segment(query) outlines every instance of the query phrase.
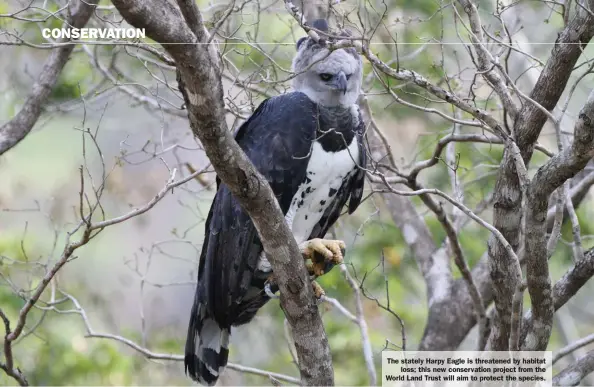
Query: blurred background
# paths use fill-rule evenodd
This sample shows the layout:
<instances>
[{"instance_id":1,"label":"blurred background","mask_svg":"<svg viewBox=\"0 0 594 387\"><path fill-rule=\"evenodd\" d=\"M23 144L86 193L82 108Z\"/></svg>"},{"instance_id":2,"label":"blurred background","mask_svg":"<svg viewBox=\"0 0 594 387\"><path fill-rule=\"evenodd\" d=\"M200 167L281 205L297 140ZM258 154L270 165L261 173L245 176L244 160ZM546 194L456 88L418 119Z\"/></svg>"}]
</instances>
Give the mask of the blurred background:
<instances>
[{"instance_id":1,"label":"blurred background","mask_svg":"<svg viewBox=\"0 0 594 387\"><path fill-rule=\"evenodd\" d=\"M100 202L106 218L118 217L146 204L163 188L175 167L178 178L204 168L206 173L175 189L146 213L110 227L76 252L41 298L46 301L64 299L60 289L78 301L93 332L125 338L156 354L182 355L206 219L214 190L215 173L189 128L172 67L144 49L116 43L107 45L77 44L31 133L17 146L0 157L0 305L13 322L24 300L64 249L66 238L79 222L81 167L91 203L95 200L90 187L105 184ZM346 1L334 4L333 21L372 37L372 49L386 64L408 68L495 113L502 109L488 86L475 79L477 71L468 52L468 34L460 18L461 10L447 1ZM359 284L364 278L362 304L378 373L382 349L403 347L403 327L388 308L404 322L407 350L417 349L427 317L426 286L410 249L379 195L373 195L368 183L365 203L354 215L341 218L332 233L347 243L346 268ZM25 333L14 346L15 360L32 385L191 385L180 361L152 360L114 338L88 338L84 319L70 298L52 307L35 308L28 316ZM290 68L296 40L305 35L280 0L218 2L202 0L197 2L216 38L225 63L224 85L229 127L235 131L264 98L290 89ZM40 28L62 27L67 1L0 1L0 125L17 114L49 55ZM492 36L488 46L493 52L509 56L509 74L524 91L530 91L565 21L553 2L518 1L503 14L509 32L503 31L495 14L503 2L480 1L479 8L485 27ZM396 102L365 60L364 90L376 122L386 136L397 164L403 168L431 157L438 139L453 131L451 122ZM253 322L232 332L230 362L297 377L278 302L274 299L261 311ZM456 163L455 180L462 182L464 201L470 208L484 208L480 216L491 222L489 202L503 148L496 144L458 143L449 155ZM360 329L345 314L327 302L319 305L332 351L337 385L368 385L370 381L363 357ZM556 350L590 332L594 318L591 282L557 314L549 350ZM485 254L488 231L468 221L458 234L470 267ZM355 295L338 267L319 280L326 293L355 314ZM563 225L561 241L550 263L553 280L557 280L572 263L571 224ZM418 176L425 186L452 192L452 169L442 161ZM435 102L407 83L389 85L404 101L452 113L451 106ZM572 131L575 118L594 82L590 74L574 89L563 123ZM593 246L594 212L589 194L577 209L585 249ZM111 28L125 25L111 3L103 1L88 26ZM228 369L220 379L219 385L270 384L268 378ZM439 246L446 236L437 218L416 198L411 198ZM509 33L515 43L535 59L514 51L508 53L496 42ZM554 127L545 127L539 144L556 150ZM474 328L459 349L475 349L476 333ZM537 151L530 168L532 174L547 157ZM460 128L460 133L480 133L480 128ZM0 372L0 385L15 384ZM594 55L591 43L583 55L587 60ZM455 279L460 277L456 267L452 265Z\"/></svg>"}]
</instances>

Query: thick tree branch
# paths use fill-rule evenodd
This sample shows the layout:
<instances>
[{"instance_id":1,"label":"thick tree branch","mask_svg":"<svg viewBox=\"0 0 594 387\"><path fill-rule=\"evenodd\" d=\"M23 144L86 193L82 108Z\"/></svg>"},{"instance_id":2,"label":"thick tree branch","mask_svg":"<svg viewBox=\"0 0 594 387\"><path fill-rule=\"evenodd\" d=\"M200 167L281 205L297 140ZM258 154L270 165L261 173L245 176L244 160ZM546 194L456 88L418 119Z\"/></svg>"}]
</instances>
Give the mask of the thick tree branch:
<instances>
[{"instance_id":1,"label":"thick tree branch","mask_svg":"<svg viewBox=\"0 0 594 387\"><path fill-rule=\"evenodd\" d=\"M582 202L586 197L591 188L594 183L594 172L591 171L591 167L587 165L585 169L573 178L571 182L572 186L570 189L570 198L571 198L573 207L577 209ZM547 213L547 230L550 231L553 226L555 216L557 209L556 205L551 207L550 207ZM563 218L564 222L570 217L566 207L564 209L564 213ZM594 164L590 160L589 165Z\"/></svg>"},{"instance_id":2,"label":"thick tree branch","mask_svg":"<svg viewBox=\"0 0 594 387\"><path fill-rule=\"evenodd\" d=\"M576 362L562 371L553 378L553 385L558 386L574 386L579 385L581 380L594 371L594 350L590 351Z\"/></svg>"},{"instance_id":3,"label":"thick tree branch","mask_svg":"<svg viewBox=\"0 0 594 387\"><path fill-rule=\"evenodd\" d=\"M188 26L200 41L204 41L204 34L208 32L204 29L203 20L201 14L198 9L195 1L191 0L177 0L177 3Z\"/></svg>"},{"instance_id":4,"label":"thick tree branch","mask_svg":"<svg viewBox=\"0 0 594 387\"><path fill-rule=\"evenodd\" d=\"M260 235L264 249L271 262L281 294L281 304L294 333L295 344L298 354L302 381L309 385L333 385L333 375L331 357L326 336L303 261L297 245L285 221L277 201L268 183L254 167L235 141L226 126L224 109L220 62L214 44L207 44L208 38L203 26L194 26L194 32L184 22L179 10L165 0L139 1L112 0L112 2L127 21L135 27L146 29L147 36L163 44L170 56L175 60L178 72L178 81L185 99L192 130L203 146L218 175L250 216ZM179 1L185 17L193 23L200 23L200 18L195 15L198 11L184 2Z\"/></svg>"},{"instance_id":5,"label":"thick tree branch","mask_svg":"<svg viewBox=\"0 0 594 387\"><path fill-rule=\"evenodd\" d=\"M555 310L557 310L568 302L590 278L594 277L594 248L584 254L584 259L575 263L575 265L560 279L556 282L553 288L553 301Z\"/></svg>"},{"instance_id":6,"label":"thick tree branch","mask_svg":"<svg viewBox=\"0 0 594 387\"><path fill-rule=\"evenodd\" d=\"M549 198L553 191L559 187L585 167L594 154L594 91L592 91L580 113L575 129L573 144L551 159L539 169L527 189L526 198L526 227L525 250L526 273L528 289L532 303L532 312L534 329L529 332L524 345L524 349L535 350L546 350L552 328L554 309L553 304L552 287L549 272L546 244L546 217Z\"/></svg>"},{"instance_id":7,"label":"thick tree branch","mask_svg":"<svg viewBox=\"0 0 594 387\"><path fill-rule=\"evenodd\" d=\"M21 109L14 118L0 127L0 155L7 151L16 145L27 136L37 121L42 111L43 106L46 102L61 72L68 60L74 48L74 44L63 44L52 50L37 80L34 84ZM70 2L69 8L68 17L62 28L80 28L87 24L99 0L75 0ZM60 43L68 42L71 39L62 39Z\"/></svg>"},{"instance_id":8,"label":"thick tree branch","mask_svg":"<svg viewBox=\"0 0 594 387\"><path fill-rule=\"evenodd\" d=\"M565 29L560 33L549 59L529 97L549 111L555 107L571 75L571 70L580 56L583 48L591 39L594 34L594 17L580 12ZM507 349L509 342L512 303L513 295L521 279L511 270L514 264L513 259L503 250L503 246L491 236L489 243L489 253L491 265L491 274L495 290L496 318L497 322L491 341L492 350L502 350ZM522 198L519 180L511 149L506 148L495 186L494 199L494 225L517 251L519 245L522 214L521 208ZM513 128L513 133L525 164L528 165L537 139L548 116L539 107L532 103L526 103L518 115Z\"/></svg>"},{"instance_id":9,"label":"thick tree branch","mask_svg":"<svg viewBox=\"0 0 594 387\"><path fill-rule=\"evenodd\" d=\"M567 271L562 278L557 281L553 287L552 291L553 305L554 311L556 311L568 302L583 286L588 280L594 276L594 249L590 249L589 251L585 252L584 257L581 261L576 262L574 266ZM531 309L524 316L522 327L522 338L525 338L529 332L536 330L533 315Z\"/></svg>"},{"instance_id":10,"label":"thick tree branch","mask_svg":"<svg viewBox=\"0 0 594 387\"><path fill-rule=\"evenodd\" d=\"M12 342L7 338L11 333L10 321L2 309L0 307L0 318L4 326L4 331L5 331L3 347L4 358L4 362L0 362L0 369L4 371L7 375L15 380L21 386L28 386L28 382L26 378L22 373L18 367L14 369L14 362L12 350Z\"/></svg>"},{"instance_id":11,"label":"thick tree branch","mask_svg":"<svg viewBox=\"0 0 594 387\"><path fill-rule=\"evenodd\" d=\"M594 35L594 17L586 13L579 13L572 21L559 35L552 50L551 56L541 74L530 96L534 100L550 111L555 107L565 88L571 76L573 67L581 55L585 47ZM547 118L546 114L538 107L527 102L522 109L514 126L517 144L527 165L536 141ZM594 7L594 0L589 0L590 6Z\"/></svg>"},{"instance_id":12,"label":"thick tree branch","mask_svg":"<svg viewBox=\"0 0 594 387\"><path fill-rule=\"evenodd\" d=\"M565 356L581 348L594 342L594 334L591 334L574 342L564 347L554 354L552 360L552 364L555 364L559 360Z\"/></svg>"}]
</instances>

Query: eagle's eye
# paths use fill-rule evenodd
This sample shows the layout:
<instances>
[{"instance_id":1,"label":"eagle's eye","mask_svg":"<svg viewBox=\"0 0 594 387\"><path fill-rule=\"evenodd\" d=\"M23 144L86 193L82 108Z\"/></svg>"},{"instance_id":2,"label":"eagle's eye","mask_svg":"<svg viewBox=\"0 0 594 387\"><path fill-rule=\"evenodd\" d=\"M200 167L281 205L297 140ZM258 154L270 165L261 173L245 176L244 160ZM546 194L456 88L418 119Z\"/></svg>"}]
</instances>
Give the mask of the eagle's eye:
<instances>
[{"instance_id":1,"label":"eagle's eye","mask_svg":"<svg viewBox=\"0 0 594 387\"><path fill-rule=\"evenodd\" d=\"M332 79L332 74L326 73L322 73L320 74L319 75L321 80L326 82Z\"/></svg>"},{"instance_id":2,"label":"eagle's eye","mask_svg":"<svg viewBox=\"0 0 594 387\"><path fill-rule=\"evenodd\" d=\"M348 80L351 78L352 74L347 74L346 77L347 81Z\"/></svg>"}]
</instances>

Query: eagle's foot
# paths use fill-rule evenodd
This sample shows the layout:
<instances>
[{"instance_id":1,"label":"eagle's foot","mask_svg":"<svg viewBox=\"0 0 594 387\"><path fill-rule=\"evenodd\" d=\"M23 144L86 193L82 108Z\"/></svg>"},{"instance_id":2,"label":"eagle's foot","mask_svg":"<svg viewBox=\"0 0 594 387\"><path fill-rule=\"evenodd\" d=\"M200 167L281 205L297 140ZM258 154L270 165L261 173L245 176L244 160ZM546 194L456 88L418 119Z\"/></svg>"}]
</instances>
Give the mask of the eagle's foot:
<instances>
[{"instance_id":1,"label":"eagle's foot","mask_svg":"<svg viewBox=\"0 0 594 387\"><path fill-rule=\"evenodd\" d=\"M312 286L315 297L319 300L320 299L325 295L325 291L324 290L316 281L312 281Z\"/></svg>"},{"instance_id":2,"label":"eagle's foot","mask_svg":"<svg viewBox=\"0 0 594 387\"><path fill-rule=\"evenodd\" d=\"M274 276L272 273L267 279L264 286L264 291L267 296L272 299L279 299L280 297L272 292L271 287L274 286L276 287L276 284L274 282Z\"/></svg>"},{"instance_id":3,"label":"eagle's foot","mask_svg":"<svg viewBox=\"0 0 594 387\"><path fill-rule=\"evenodd\" d=\"M299 244L300 250L305 260L311 260L312 263L307 266L309 273L313 276L318 277L329 271L333 266L342 263L345 250L345 243L340 240L329 240L316 238Z\"/></svg>"}]
</instances>

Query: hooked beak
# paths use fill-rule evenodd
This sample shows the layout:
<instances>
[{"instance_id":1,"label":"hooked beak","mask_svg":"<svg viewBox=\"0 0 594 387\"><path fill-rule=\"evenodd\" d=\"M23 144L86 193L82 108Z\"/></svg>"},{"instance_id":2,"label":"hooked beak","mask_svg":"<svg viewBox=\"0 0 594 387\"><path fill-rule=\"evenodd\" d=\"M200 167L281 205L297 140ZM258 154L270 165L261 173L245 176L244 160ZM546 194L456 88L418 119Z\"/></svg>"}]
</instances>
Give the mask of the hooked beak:
<instances>
[{"instance_id":1,"label":"hooked beak","mask_svg":"<svg viewBox=\"0 0 594 387\"><path fill-rule=\"evenodd\" d=\"M332 82L332 84L337 90L342 91L343 95L346 94L347 88L347 80L346 76L344 72L340 71L334 78Z\"/></svg>"}]
</instances>

